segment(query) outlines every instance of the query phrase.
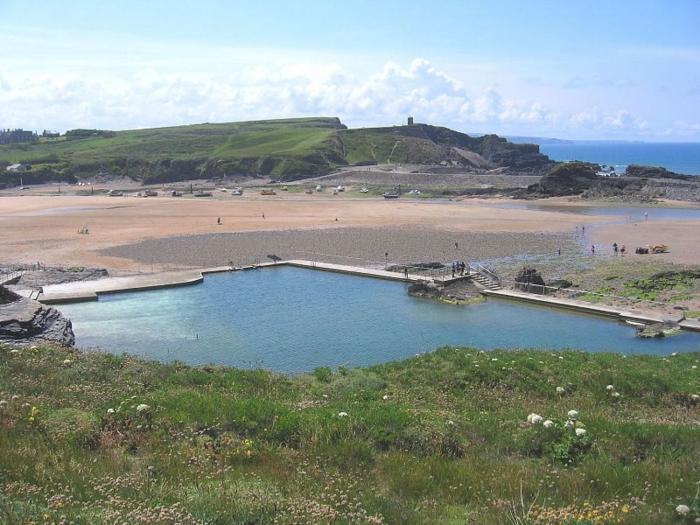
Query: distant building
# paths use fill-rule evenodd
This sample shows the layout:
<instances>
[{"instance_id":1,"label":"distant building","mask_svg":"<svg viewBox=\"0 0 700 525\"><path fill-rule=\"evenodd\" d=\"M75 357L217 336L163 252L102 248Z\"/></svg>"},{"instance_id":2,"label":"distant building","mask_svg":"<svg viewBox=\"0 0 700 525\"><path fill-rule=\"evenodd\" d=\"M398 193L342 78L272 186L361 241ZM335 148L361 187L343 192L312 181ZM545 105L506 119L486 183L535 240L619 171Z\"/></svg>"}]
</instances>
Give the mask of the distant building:
<instances>
[{"instance_id":1,"label":"distant building","mask_svg":"<svg viewBox=\"0 0 700 525\"><path fill-rule=\"evenodd\" d=\"M44 130L42 134L42 137L47 138L56 138L60 136L60 133L55 131L45 130Z\"/></svg>"},{"instance_id":2,"label":"distant building","mask_svg":"<svg viewBox=\"0 0 700 525\"><path fill-rule=\"evenodd\" d=\"M32 131L28 131L21 129L15 129L13 130L7 129L5 130L0 130L0 144L5 144L28 143L35 142L37 139L37 135Z\"/></svg>"},{"instance_id":3,"label":"distant building","mask_svg":"<svg viewBox=\"0 0 700 525\"><path fill-rule=\"evenodd\" d=\"M407 121L407 125L409 125L409 126L414 124L414 120L412 116L408 116Z\"/></svg>"},{"instance_id":4,"label":"distant building","mask_svg":"<svg viewBox=\"0 0 700 525\"><path fill-rule=\"evenodd\" d=\"M29 171L32 167L28 164L16 163L17 164L12 164L6 167L6 171L8 172L15 173L21 173Z\"/></svg>"}]
</instances>

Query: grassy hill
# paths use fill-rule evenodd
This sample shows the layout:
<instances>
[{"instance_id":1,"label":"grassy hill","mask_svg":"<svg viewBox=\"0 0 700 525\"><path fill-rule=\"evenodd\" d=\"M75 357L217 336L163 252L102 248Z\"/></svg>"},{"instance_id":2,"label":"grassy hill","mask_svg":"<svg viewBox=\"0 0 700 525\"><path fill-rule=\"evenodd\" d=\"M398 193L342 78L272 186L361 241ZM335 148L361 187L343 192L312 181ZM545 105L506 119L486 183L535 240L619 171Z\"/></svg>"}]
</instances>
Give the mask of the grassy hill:
<instances>
[{"instance_id":1,"label":"grassy hill","mask_svg":"<svg viewBox=\"0 0 700 525\"><path fill-rule=\"evenodd\" d=\"M313 374L294 376L210 366L195 368L176 363L162 364L132 357L45 347L14 351L0 345L0 515L3 523L104 523L331 524L628 525L692 524L699 517L700 443L697 426L700 419L698 353L668 357L533 351L478 351L461 348L445 348L407 360L363 369L316 370ZM687 517L678 516L674 508L681 503L691 508ZM570 409L579 412L568 427ZM544 420L527 420L535 412Z\"/></svg>"},{"instance_id":2,"label":"grassy hill","mask_svg":"<svg viewBox=\"0 0 700 525\"><path fill-rule=\"evenodd\" d=\"M98 174L127 176L148 182L160 182L199 178L218 178L227 175L262 175L289 180L325 174L338 167L360 163L383 163L390 162L431 164L444 161L467 162L454 148L460 148L484 157L484 163L492 167L505 166L525 170L540 169L549 159L539 154L537 146L512 144L493 135L475 138L445 128L423 125L348 130L337 118L319 117L217 124L205 124L112 132L93 130L76 130L56 139L42 140L35 144L0 146L0 165L20 162L32 164L32 171L23 176L25 184L53 178L93 177ZM4 181L17 183L19 176L3 173Z\"/></svg>"}]
</instances>

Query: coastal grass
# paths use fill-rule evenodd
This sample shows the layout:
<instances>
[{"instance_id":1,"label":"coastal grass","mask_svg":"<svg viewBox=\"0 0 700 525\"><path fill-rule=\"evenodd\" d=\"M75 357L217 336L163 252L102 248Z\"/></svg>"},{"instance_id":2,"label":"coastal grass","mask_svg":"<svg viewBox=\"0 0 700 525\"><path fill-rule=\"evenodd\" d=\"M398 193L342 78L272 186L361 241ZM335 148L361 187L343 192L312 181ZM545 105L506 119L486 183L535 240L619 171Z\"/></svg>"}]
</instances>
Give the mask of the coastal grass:
<instances>
[{"instance_id":1,"label":"coastal grass","mask_svg":"<svg viewBox=\"0 0 700 525\"><path fill-rule=\"evenodd\" d=\"M700 393L700 352L669 357L522 350L482 352L464 348L443 348L408 360L359 369L320 369L298 376L214 366L192 367L177 363L165 364L128 356L41 346L16 351L0 346L0 514L3 523L252 523L531 524L692 524L700 511L697 493L700 480L700 406L695 395ZM526 421L531 412L553 421L551 428ZM566 426L570 409L578 411L575 430ZM684 518L674 511L679 503L692 509Z\"/></svg>"}]
</instances>

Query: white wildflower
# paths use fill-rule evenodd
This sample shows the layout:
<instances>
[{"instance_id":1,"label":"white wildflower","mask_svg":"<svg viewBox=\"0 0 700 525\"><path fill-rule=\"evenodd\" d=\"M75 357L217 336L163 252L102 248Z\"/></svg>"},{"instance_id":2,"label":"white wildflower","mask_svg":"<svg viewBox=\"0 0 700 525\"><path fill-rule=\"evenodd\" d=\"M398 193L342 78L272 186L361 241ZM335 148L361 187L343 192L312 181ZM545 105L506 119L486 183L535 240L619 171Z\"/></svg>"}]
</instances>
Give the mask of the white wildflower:
<instances>
[{"instance_id":1,"label":"white wildflower","mask_svg":"<svg viewBox=\"0 0 700 525\"><path fill-rule=\"evenodd\" d=\"M18 356L20 353L20 351L16 349L14 349L10 351L10 355L13 356Z\"/></svg>"},{"instance_id":2,"label":"white wildflower","mask_svg":"<svg viewBox=\"0 0 700 525\"><path fill-rule=\"evenodd\" d=\"M582 436L586 434L586 429L582 428L576 428L575 431L576 436Z\"/></svg>"},{"instance_id":3,"label":"white wildflower","mask_svg":"<svg viewBox=\"0 0 700 525\"><path fill-rule=\"evenodd\" d=\"M38 347L36 345L32 345L31 347L30 345L30 350L36 350Z\"/></svg>"},{"instance_id":4,"label":"white wildflower","mask_svg":"<svg viewBox=\"0 0 700 525\"><path fill-rule=\"evenodd\" d=\"M560 386L557 386L555 390L556 390L557 394L563 395L566 391L564 390L566 389Z\"/></svg>"},{"instance_id":5,"label":"white wildflower","mask_svg":"<svg viewBox=\"0 0 700 525\"><path fill-rule=\"evenodd\" d=\"M672 357L676 357L680 354L678 352L674 352L669 355Z\"/></svg>"},{"instance_id":6,"label":"white wildflower","mask_svg":"<svg viewBox=\"0 0 700 525\"><path fill-rule=\"evenodd\" d=\"M453 426L455 425L453 424L455 424L453 420L448 420L447 423L448 425Z\"/></svg>"},{"instance_id":7,"label":"white wildflower","mask_svg":"<svg viewBox=\"0 0 700 525\"><path fill-rule=\"evenodd\" d=\"M7 406L7 401L3 399L4 400L0 400L0 409L2 409Z\"/></svg>"},{"instance_id":8,"label":"white wildflower","mask_svg":"<svg viewBox=\"0 0 700 525\"><path fill-rule=\"evenodd\" d=\"M384 400L388 400L389 398L389 396L387 395L383 395L382 399Z\"/></svg>"},{"instance_id":9,"label":"white wildflower","mask_svg":"<svg viewBox=\"0 0 700 525\"><path fill-rule=\"evenodd\" d=\"M676 507L676 513L682 516L686 516L690 513L690 509L687 505L681 504Z\"/></svg>"},{"instance_id":10,"label":"white wildflower","mask_svg":"<svg viewBox=\"0 0 700 525\"><path fill-rule=\"evenodd\" d=\"M72 362L70 359L66 359L64 360L63 361L63 365L67 366L73 363Z\"/></svg>"},{"instance_id":11,"label":"white wildflower","mask_svg":"<svg viewBox=\"0 0 700 525\"><path fill-rule=\"evenodd\" d=\"M150 408L150 406L142 403L136 406L136 411L139 412L144 412L149 410Z\"/></svg>"},{"instance_id":12,"label":"white wildflower","mask_svg":"<svg viewBox=\"0 0 700 525\"><path fill-rule=\"evenodd\" d=\"M550 420L545 420L543 423L544 428L551 428L554 426L554 422Z\"/></svg>"},{"instance_id":13,"label":"white wildflower","mask_svg":"<svg viewBox=\"0 0 700 525\"><path fill-rule=\"evenodd\" d=\"M116 411L112 408L108 408L110 409L107 409L107 414L114 414L115 412Z\"/></svg>"},{"instance_id":14,"label":"white wildflower","mask_svg":"<svg viewBox=\"0 0 700 525\"><path fill-rule=\"evenodd\" d=\"M573 421L575 421L577 418L579 414L578 415L578 411L574 410L570 410L569 412L568 410L568 418Z\"/></svg>"},{"instance_id":15,"label":"white wildflower","mask_svg":"<svg viewBox=\"0 0 700 525\"><path fill-rule=\"evenodd\" d=\"M692 365L691 369L692 367L692 369L696 369L699 367L696 365Z\"/></svg>"},{"instance_id":16,"label":"white wildflower","mask_svg":"<svg viewBox=\"0 0 700 525\"><path fill-rule=\"evenodd\" d=\"M567 420L566 424L565 422L565 427L568 428L572 428L574 426L574 422L571 420Z\"/></svg>"},{"instance_id":17,"label":"white wildflower","mask_svg":"<svg viewBox=\"0 0 700 525\"><path fill-rule=\"evenodd\" d=\"M493 362L498 361L498 358L492 358L491 361Z\"/></svg>"},{"instance_id":18,"label":"white wildflower","mask_svg":"<svg viewBox=\"0 0 700 525\"><path fill-rule=\"evenodd\" d=\"M534 424L538 424L542 422L544 419L543 417L535 413L532 413L528 415L527 419L528 423Z\"/></svg>"},{"instance_id":19,"label":"white wildflower","mask_svg":"<svg viewBox=\"0 0 700 525\"><path fill-rule=\"evenodd\" d=\"M614 386L611 384L610 384L606 386L606 390L609 392L611 392L615 390Z\"/></svg>"},{"instance_id":20,"label":"white wildflower","mask_svg":"<svg viewBox=\"0 0 700 525\"><path fill-rule=\"evenodd\" d=\"M15 401L20 399L20 396L16 394L14 395L12 395L11 398L12 401Z\"/></svg>"},{"instance_id":21,"label":"white wildflower","mask_svg":"<svg viewBox=\"0 0 700 525\"><path fill-rule=\"evenodd\" d=\"M348 413L343 411L342 411L338 413L338 417L341 418L348 417Z\"/></svg>"},{"instance_id":22,"label":"white wildflower","mask_svg":"<svg viewBox=\"0 0 700 525\"><path fill-rule=\"evenodd\" d=\"M617 398L621 397L621 394L618 392L616 391L611 394L613 398Z\"/></svg>"},{"instance_id":23,"label":"white wildflower","mask_svg":"<svg viewBox=\"0 0 700 525\"><path fill-rule=\"evenodd\" d=\"M699 402L700 400L700 395L698 394L692 394L690 397L692 401L697 402Z\"/></svg>"}]
</instances>

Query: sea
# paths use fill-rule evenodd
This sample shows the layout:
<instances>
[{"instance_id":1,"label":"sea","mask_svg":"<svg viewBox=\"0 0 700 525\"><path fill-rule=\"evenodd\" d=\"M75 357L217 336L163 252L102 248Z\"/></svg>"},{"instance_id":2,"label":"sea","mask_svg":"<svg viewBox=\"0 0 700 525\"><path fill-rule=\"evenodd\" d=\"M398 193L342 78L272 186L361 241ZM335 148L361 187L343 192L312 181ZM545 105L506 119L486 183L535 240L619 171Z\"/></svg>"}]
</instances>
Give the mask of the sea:
<instances>
[{"instance_id":1,"label":"sea","mask_svg":"<svg viewBox=\"0 0 700 525\"><path fill-rule=\"evenodd\" d=\"M677 173L692 175L700 175L700 143L662 143L598 141L574 141L572 142L550 143L540 144L540 151L554 160L561 161L577 160L597 163L603 165L613 166L618 173L623 172L627 165L634 164L652 166L660 166Z\"/></svg>"}]
</instances>

